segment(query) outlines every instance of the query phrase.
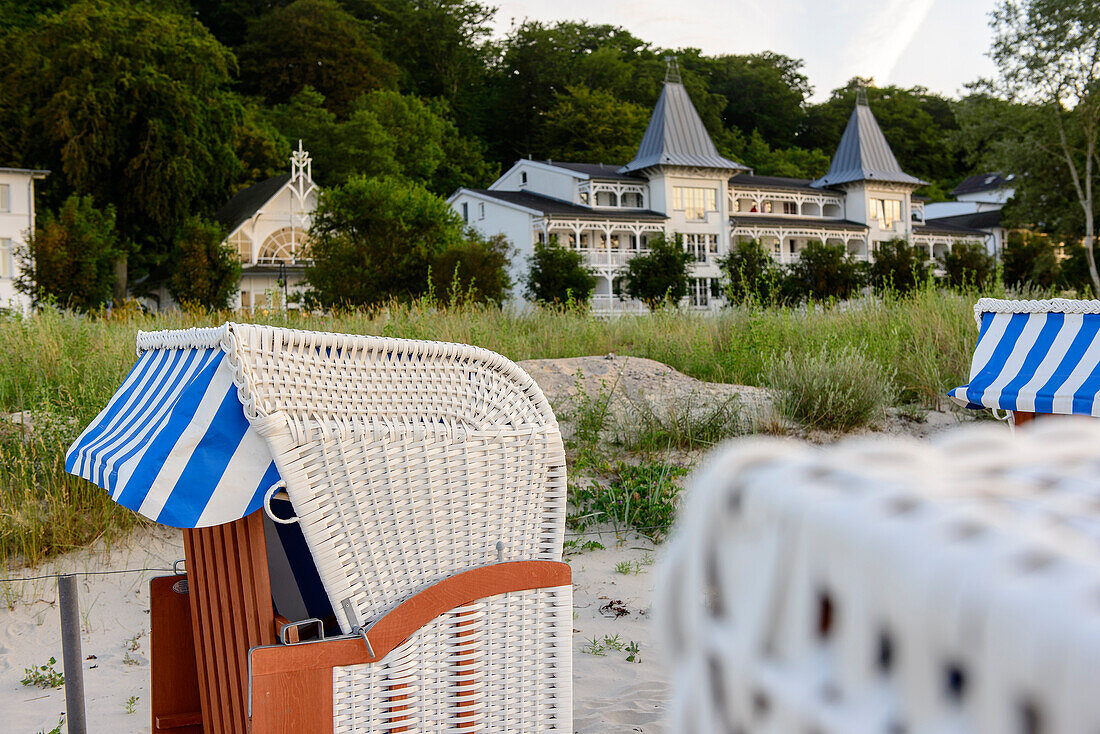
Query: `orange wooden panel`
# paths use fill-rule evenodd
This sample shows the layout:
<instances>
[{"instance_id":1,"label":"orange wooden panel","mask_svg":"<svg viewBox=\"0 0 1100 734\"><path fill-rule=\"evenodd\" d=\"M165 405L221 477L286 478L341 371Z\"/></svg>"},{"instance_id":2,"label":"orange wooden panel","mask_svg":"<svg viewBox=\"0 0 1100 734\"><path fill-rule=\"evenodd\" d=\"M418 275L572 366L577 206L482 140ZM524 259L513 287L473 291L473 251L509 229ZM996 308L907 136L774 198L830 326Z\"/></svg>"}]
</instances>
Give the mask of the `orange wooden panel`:
<instances>
[{"instance_id":1,"label":"orange wooden panel","mask_svg":"<svg viewBox=\"0 0 1100 734\"><path fill-rule=\"evenodd\" d=\"M1035 419L1037 414L1032 412L1014 411L1014 424L1017 426L1023 425L1032 421Z\"/></svg>"},{"instance_id":2,"label":"orange wooden panel","mask_svg":"<svg viewBox=\"0 0 1100 734\"><path fill-rule=\"evenodd\" d=\"M252 698L252 734L301 734L306 731L327 734L332 731L332 667L376 662L404 642L423 626L442 614L477 600L509 592L568 585L571 581L571 568L565 563L546 561L520 561L489 565L449 577L411 597L378 621L367 634L375 654L371 656L361 638L347 638L294 645L262 647L251 650Z\"/></svg>"},{"instance_id":3,"label":"orange wooden panel","mask_svg":"<svg viewBox=\"0 0 1100 734\"><path fill-rule=\"evenodd\" d=\"M262 518L258 512L226 525L184 531L188 572L194 579L191 596L191 609L195 635L194 655L199 674L203 719L210 734L247 734L248 651L251 647L274 644L276 639Z\"/></svg>"},{"instance_id":4,"label":"orange wooden panel","mask_svg":"<svg viewBox=\"0 0 1100 734\"><path fill-rule=\"evenodd\" d=\"M170 730L179 734L202 734L200 690L195 656L187 576L169 576L152 579L150 583L150 609L151 625L150 648L150 679L151 685L150 700L154 733Z\"/></svg>"}]
</instances>

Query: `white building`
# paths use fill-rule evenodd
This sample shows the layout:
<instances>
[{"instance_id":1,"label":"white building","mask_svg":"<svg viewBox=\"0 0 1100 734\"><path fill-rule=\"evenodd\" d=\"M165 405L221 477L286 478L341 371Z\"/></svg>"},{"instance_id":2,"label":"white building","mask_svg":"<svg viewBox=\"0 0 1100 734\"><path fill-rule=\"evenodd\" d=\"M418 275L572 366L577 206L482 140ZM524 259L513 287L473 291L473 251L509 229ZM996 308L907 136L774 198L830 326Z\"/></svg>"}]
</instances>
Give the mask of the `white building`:
<instances>
[{"instance_id":1,"label":"white building","mask_svg":"<svg viewBox=\"0 0 1100 734\"><path fill-rule=\"evenodd\" d=\"M979 229L988 233L987 245L991 253L999 257L1003 249L1008 231L1001 223L1001 210L1015 193L1014 174L1003 176L997 173L986 173L968 177L951 191L956 201L931 203L926 206L926 214L929 222Z\"/></svg>"},{"instance_id":2,"label":"white building","mask_svg":"<svg viewBox=\"0 0 1100 734\"><path fill-rule=\"evenodd\" d=\"M225 226L228 233L226 242L238 252L243 267L236 306L246 309L285 304L286 299L301 290L308 256L308 233L318 198L318 189L311 178L311 159L299 140L298 150L292 152L290 173L268 179L241 191L215 214L215 219Z\"/></svg>"},{"instance_id":3,"label":"white building","mask_svg":"<svg viewBox=\"0 0 1100 734\"><path fill-rule=\"evenodd\" d=\"M941 256L957 243L986 240L987 232L947 222L925 222L923 200L911 195L924 182L902 171L862 94L854 109L826 175L817 181L752 175L748 167L720 156L680 80L672 75L666 81L634 159L623 166L520 160L487 189L459 189L448 200L465 220L486 235L504 234L519 251L513 263L513 281L522 284L535 243L557 236L558 241L581 252L599 279L591 306L598 311L643 310L640 304L623 299L618 280L625 261L646 250L647 238L654 234L679 235L696 258L688 304L697 308L714 308L721 302L720 269L715 262L740 241L756 239L764 243L778 262L792 262L809 241L843 244L856 258L871 259L878 243L895 238L906 239L932 257ZM521 297L521 285L512 295Z\"/></svg>"},{"instance_id":4,"label":"white building","mask_svg":"<svg viewBox=\"0 0 1100 734\"><path fill-rule=\"evenodd\" d=\"M15 281L19 274L19 265L15 253L25 246L27 237L35 229L35 181L44 179L49 171L0 167L0 308L13 308L25 311L30 305L30 298L15 289Z\"/></svg>"}]
</instances>

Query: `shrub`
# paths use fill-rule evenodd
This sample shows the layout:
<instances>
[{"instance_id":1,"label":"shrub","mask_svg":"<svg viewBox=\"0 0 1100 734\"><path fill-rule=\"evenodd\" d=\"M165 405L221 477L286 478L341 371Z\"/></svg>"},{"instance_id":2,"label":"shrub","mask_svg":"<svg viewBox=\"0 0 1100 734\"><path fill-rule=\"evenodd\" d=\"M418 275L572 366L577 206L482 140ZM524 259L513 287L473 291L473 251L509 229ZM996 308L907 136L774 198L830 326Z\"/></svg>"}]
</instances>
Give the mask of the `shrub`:
<instances>
[{"instance_id":1,"label":"shrub","mask_svg":"<svg viewBox=\"0 0 1100 734\"><path fill-rule=\"evenodd\" d=\"M438 295L444 295L452 304L463 303L501 303L507 298L511 283L508 271L512 249L507 239L502 235L485 238L471 228L467 230L465 240L438 255L431 269L432 289Z\"/></svg>"},{"instance_id":2,"label":"shrub","mask_svg":"<svg viewBox=\"0 0 1100 734\"><path fill-rule=\"evenodd\" d=\"M681 235L676 235L671 241L662 235L650 238L648 246L649 252L629 259L624 274L624 290L627 295L644 303L652 310L666 303L677 304L687 295L689 274L688 269L693 260L692 255L684 249Z\"/></svg>"},{"instance_id":3,"label":"shrub","mask_svg":"<svg viewBox=\"0 0 1100 734\"><path fill-rule=\"evenodd\" d=\"M563 304L569 302L587 303L596 284L596 277L585 267L582 254L560 245L555 235L546 243L536 243L527 276L527 295L533 300L546 304Z\"/></svg>"},{"instance_id":4,"label":"shrub","mask_svg":"<svg viewBox=\"0 0 1100 734\"><path fill-rule=\"evenodd\" d=\"M370 178L354 175L344 185L327 189L322 192L310 231L310 250L313 261L306 271L306 278L312 290L311 297L324 306L342 305L351 306L374 305L389 299L408 300L418 297L427 290L429 269L443 252L461 246L464 241L461 219L447 203L418 183L388 177Z\"/></svg>"},{"instance_id":5,"label":"shrub","mask_svg":"<svg viewBox=\"0 0 1100 734\"><path fill-rule=\"evenodd\" d=\"M885 409L892 399L894 374L878 365L859 348L848 345L838 349L827 345L814 356L796 355L790 351L769 366L765 375L765 382L778 393L776 407L781 414L811 429L847 431L866 425Z\"/></svg>"},{"instance_id":6,"label":"shrub","mask_svg":"<svg viewBox=\"0 0 1100 734\"><path fill-rule=\"evenodd\" d=\"M168 282L169 292L179 304L191 304L214 310L227 308L241 276L241 268L238 253L224 242L225 233L220 226L199 217L192 217L185 222L176 238L174 257L175 270Z\"/></svg>"},{"instance_id":7,"label":"shrub","mask_svg":"<svg viewBox=\"0 0 1100 734\"><path fill-rule=\"evenodd\" d=\"M1002 253L1003 280L1007 286L1019 288L1033 286L1044 289L1052 289L1060 279L1060 269L1054 245L1045 236L1029 232L1013 231L1009 234Z\"/></svg>"},{"instance_id":8,"label":"shrub","mask_svg":"<svg viewBox=\"0 0 1100 734\"><path fill-rule=\"evenodd\" d=\"M1092 298L1093 288L1085 247L1079 241L1063 245L1062 252L1065 258L1060 262L1059 275L1059 283L1061 287L1074 290L1079 298Z\"/></svg>"},{"instance_id":9,"label":"shrub","mask_svg":"<svg viewBox=\"0 0 1100 734\"><path fill-rule=\"evenodd\" d=\"M81 311L93 310L112 303L116 276L116 266L125 256L115 228L115 210L111 205L102 210L96 209L91 197L73 195L66 200L56 215L46 212L38 229L18 256L21 272L16 282L16 288L31 297L35 305L50 301Z\"/></svg>"},{"instance_id":10,"label":"shrub","mask_svg":"<svg viewBox=\"0 0 1100 734\"><path fill-rule=\"evenodd\" d=\"M780 294L783 277L783 271L775 262L765 246L758 239L737 243L727 256L718 260L718 264L727 278L726 296L730 303L743 303L749 301L768 303L774 301Z\"/></svg>"},{"instance_id":11,"label":"shrub","mask_svg":"<svg viewBox=\"0 0 1100 734\"><path fill-rule=\"evenodd\" d=\"M863 265L849 255L842 244L830 245L819 242L811 242L801 252L798 260L791 265L783 286L784 294L790 301L837 299L846 299L856 294L865 282Z\"/></svg>"},{"instance_id":12,"label":"shrub","mask_svg":"<svg viewBox=\"0 0 1100 734\"><path fill-rule=\"evenodd\" d=\"M745 423L740 402L736 395L720 402L693 395L672 400L662 408L644 400L628 398L634 410L629 420L621 428L618 442L626 449L632 451L662 450L672 448L691 450L711 447L724 440L742 434Z\"/></svg>"},{"instance_id":13,"label":"shrub","mask_svg":"<svg viewBox=\"0 0 1100 734\"><path fill-rule=\"evenodd\" d=\"M878 292L891 290L899 294L908 293L927 279L930 270L923 251L911 246L905 239L895 239L877 244L874 260L869 269L870 283Z\"/></svg>"},{"instance_id":14,"label":"shrub","mask_svg":"<svg viewBox=\"0 0 1100 734\"><path fill-rule=\"evenodd\" d=\"M993 257L987 252L984 245L980 243L964 243L953 246L941 261L945 272L944 279L949 286L956 288L976 287L980 290L990 285L994 277L996 264Z\"/></svg>"}]
</instances>

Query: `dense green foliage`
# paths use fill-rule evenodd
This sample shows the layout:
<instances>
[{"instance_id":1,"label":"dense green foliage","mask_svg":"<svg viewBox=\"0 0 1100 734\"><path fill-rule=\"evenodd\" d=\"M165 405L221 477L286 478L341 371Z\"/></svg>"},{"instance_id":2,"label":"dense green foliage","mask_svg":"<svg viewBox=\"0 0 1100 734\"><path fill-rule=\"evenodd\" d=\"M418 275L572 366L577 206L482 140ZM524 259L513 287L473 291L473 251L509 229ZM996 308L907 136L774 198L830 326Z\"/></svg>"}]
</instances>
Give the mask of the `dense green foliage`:
<instances>
[{"instance_id":1,"label":"dense green foliage","mask_svg":"<svg viewBox=\"0 0 1100 734\"><path fill-rule=\"evenodd\" d=\"M784 273L765 246L758 239L736 243L727 256L718 261L726 282L726 297L729 302L738 304L753 301L761 303L771 303L780 295Z\"/></svg>"},{"instance_id":2,"label":"dense green foliage","mask_svg":"<svg viewBox=\"0 0 1100 734\"><path fill-rule=\"evenodd\" d=\"M784 297L790 301L840 299L846 299L855 295L865 282L862 264L849 254L842 244L829 245L818 241L811 241L801 251L797 261L788 266L788 273L783 282Z\"/></svg>"},{"instance_id":3,"label":"dense green foliage","mask_svg":"<svg viewBox=\"0 0 1100 734\"><path fill-rule=\"evenodd\" d=\"M313 221L310 246L313 260L305 272L312 289L310 296L322 305L353 307L376 304L391 298L410 299L421 295L428 289L430 268L443 253L464 244L464 232L460 219L445 201L418 184L385 177L372 178L353 176L344 185L323 190Z\"/></svg>"},{"instance_id":4,"label":"dense green foliage","mask_svg":"<svg viewBox=\"0 0 1100 734\"><path fill-rule=\"evenodd\" d=\"M694 258L683 246L682 237L678 235L671 239L660 235L649 238L647 252L633 257L629 260L624 272L624 292L632 298L645 303L651 310L665 304L677 304L687 295L690 266Z\"/></svg>"},{"instance_id":5,"label":"dense green foliage","mask_svg":"<svg viewBox=\"0 0 1100 734\"><path fill-rule=\"evenodd\" d=\"M996 262L981 243L955 244L941 260L945 282L952 287L959 288L975 287L981 289L989 286L992 282L996 269Z\"/></svg>"},{"instance_id":6,"label":"dense green foliage","mask_svg":"<svg viewBox=\"0 0 1100 734\"><path fill-rule=\"evenodd\" d=\"M554 237L548 243L535 243L533 255L530 260L526 283L526 293L529 298L539 303L546 304L587 303L596 284L596 277L585 267L583 255L564 246Z\"/></svg>"},{"instance_id":7,"label":"dense green foliage","mask_svg":"<svg viewBox=\"0 0 1100 734\"><path fill-rule=\"evenodd\" d=\"M72 196L64 202L56 216L47 211L41 219L39 227L28 242L26 250L18 254L23 268L15 287L31 297L35 304L51 302L80 311L95 310L112 302L116 273L116 263L124 257L115 228L115 214L112 206L102 210L95 207L91 197Z\"/></svg>"},{"instance_id":8,"label":"dense green foliage","mask_svg":"<svg viewBox=\"0 0 1100 734\"><path fill-rule=\"evenodd\" d=\"M873 261L870 265L869 274L870 285L879 292L890 291L901 294L907 293L917 287L929 277L930 269L924 252L914 247L902 239L893 239L879 244L875 252Z\"/></svg>"},{"instance_id":9,"label":"dense green foliage","mask_svg":"<svg viewBox=\"0 0 1100 734\"><path fill-rule=\"evenodd\" d=\"M225 233L221 226L198 217L193 217L185 222L179 231L173 256L176 268L168 283L169 291L176 302L189 307L200 307L206 309L226 309L236 290L241 273L241 267L237 252L224 243Z\"/></svg>"},{"instance_id":10,"label":"dense green foliage","mask_svg":"<svg viewBox=\"0 0 1100 734\"><path fill-rule=\"evenodd\" d=\"M513 250L503 234L486 239L470 228L466 233L466 240L440 253L431 266L432 290L449 304L466 303L486 303L501 304L506 300L511 284L509 269Z\"/></svg>"}]
</instances>

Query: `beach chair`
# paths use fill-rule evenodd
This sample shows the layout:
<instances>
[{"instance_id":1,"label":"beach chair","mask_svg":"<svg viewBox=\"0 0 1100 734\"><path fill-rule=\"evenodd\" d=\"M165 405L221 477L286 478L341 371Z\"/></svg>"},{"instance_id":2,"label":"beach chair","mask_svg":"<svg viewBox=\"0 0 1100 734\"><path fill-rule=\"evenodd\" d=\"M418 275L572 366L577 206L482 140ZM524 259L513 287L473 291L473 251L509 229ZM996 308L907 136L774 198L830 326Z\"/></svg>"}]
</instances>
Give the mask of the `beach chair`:
<instances>
[{"instance_id":1,"label":"beach chair","mask_svg":"<svg viewBox=\"0 0 1100 734\"><path fill-rule=\"evenodd\" d=\"M1014 425L1021 425L1041 415L1077 415L1100 416L1100 401L1096 400L1100 382L1100 301L1059 299L1045 300L1004 300L983 298L973 307L980 334L973 357L968 384L952 389L948 396L964 407L1004 411Z\"/></svg>"},{"instance_id":2,"label":"beach chair","mask_svg":"<svg viewBox=\"0 0 1100 734\"><path fill-rule=\"evenodd\" d=\"M497 354L464 345L300 331L229 323L219 328L138 334L139 361L113 400L71 447L66 467L106 488L116 500L158 521L186 529L187 583L153 582L153 730L224 732L483 731L571 732L571 586L568 566L562 563L566 496L564 451L554 415L538 386L516 365ZM155 627L162 617L179 626L184 596L190 614L195 670L165 671L158 661L172 658L173 631ZM290 609L321 609L329 619L282 617ZM179 694L157 696L157 680ZM192 675L197 696L181 693Z\"/></svg>"},{"instance_id":3,"label":"beach chair","mask_svg":"<svg viewBox=\"0 0 1100 734\"><path fill-rule=\"evenodd\" d=\"M961 428L933 442L888 437L853 439L824 448L772 440L741 441L723 448L693 477L659 577L655 603L673 682L670 731L772 734L965 734L1067 734L1100 730L1100 526L1100 423L1079 419L1042 420L1013 434L990 424Z\"/></svg>"}]
</instances>

